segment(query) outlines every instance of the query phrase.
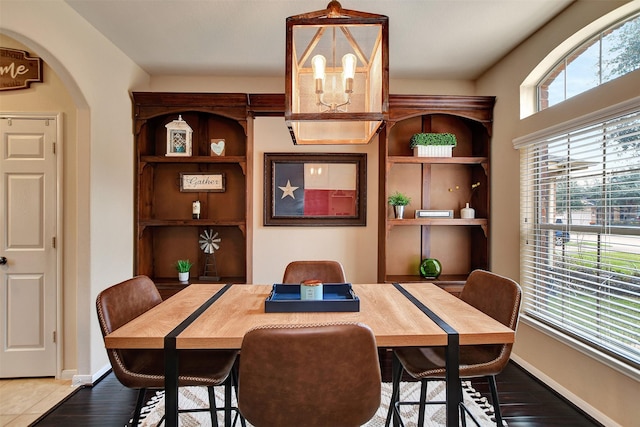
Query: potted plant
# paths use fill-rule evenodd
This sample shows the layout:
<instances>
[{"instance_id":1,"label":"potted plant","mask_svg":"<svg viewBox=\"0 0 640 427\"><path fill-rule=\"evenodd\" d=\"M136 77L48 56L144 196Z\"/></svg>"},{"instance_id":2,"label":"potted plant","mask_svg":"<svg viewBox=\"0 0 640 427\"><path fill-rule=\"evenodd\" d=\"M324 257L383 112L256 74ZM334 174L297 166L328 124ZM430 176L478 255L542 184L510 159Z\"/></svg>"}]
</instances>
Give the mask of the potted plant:
<instances>
[{"instance_id":1,"label":"potted plant","mask_svg":"<svg viewBox=\"0 0 640 427\"><path fill-rule=\"evenodd\" d=\"M411 198L400 192L396 191L388 197L388 204L394 207L394 212L395 218L399 219L403 219L404 210L405 206L409 204L411 200Z\"/></svg>"},{"instance_id":2,"label":"potted plant","mask_svg":"<svg viewBox=\"0 0 640 427\"><path fill-rule=\"evenodd\" d=\"M188 282L189 278L189 271L193 264L187 259L188 260L178 260L176 263L176 268L178 272L178 277L181 283L182 282Z\"/></svg>"},{"instance_id":3,"label":"potted plant","mask_svg":"<svg viewBox=\"0 0 640 427\"><path fill-rule=\"evenodd\" d=\"M457 145L457 141L455 135L450 133L415 133L410 140L410 147L414 152L414 156L421 157L452 157L452 149Z\"/></svg>"}]
</instances>

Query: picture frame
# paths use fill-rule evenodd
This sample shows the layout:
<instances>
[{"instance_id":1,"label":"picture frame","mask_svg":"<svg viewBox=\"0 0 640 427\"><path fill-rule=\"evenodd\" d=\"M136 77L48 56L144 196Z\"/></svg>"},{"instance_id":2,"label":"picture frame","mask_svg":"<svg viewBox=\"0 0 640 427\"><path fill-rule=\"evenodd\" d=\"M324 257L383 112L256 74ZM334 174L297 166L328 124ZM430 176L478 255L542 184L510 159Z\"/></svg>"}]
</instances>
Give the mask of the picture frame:
<instances>
[{"instance_id":1,"label":"picture frame","mask_svg":"<svg viewBox=\"0 0 640 427\"><path fill-rule=\"evenodd\" d=\"M225 192L225 188L226 182L224 173L211 173L199 172L195 173L191 172L181 172L179 181L181 192Z\"/></svg>"},{"instance_id":2,"label":"picture frame","mask_svg":"<svg viewBox=\"0 0 640 427\"><path fill-rule=\"evenodd\" d=\"M264 226L366 226L366 154L352 153L264 153Z\"/></svg>"}]
</instances>

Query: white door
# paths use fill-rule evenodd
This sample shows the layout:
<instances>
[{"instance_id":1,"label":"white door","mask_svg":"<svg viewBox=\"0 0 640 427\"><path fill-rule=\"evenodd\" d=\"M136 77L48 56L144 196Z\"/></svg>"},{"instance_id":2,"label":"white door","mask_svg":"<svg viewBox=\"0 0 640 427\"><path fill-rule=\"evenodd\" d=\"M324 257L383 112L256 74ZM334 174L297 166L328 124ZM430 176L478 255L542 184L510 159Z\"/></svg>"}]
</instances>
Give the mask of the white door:
<instances>
[{"instance_id":1,"label":"white door","mask_svg":"<svg viewBox=\"0 0 640 427\"><path fill-rule=\"evenodd\" d=\"M0 377L56 376L56 357L57 257L56 243L57 223L57 173L56 148L57 128L62 125L54 114L51 118L4 116L0 115L1 150L0 157L0 172L2 179L0 187L0 265Z\"/></svg>"}]
</instances>

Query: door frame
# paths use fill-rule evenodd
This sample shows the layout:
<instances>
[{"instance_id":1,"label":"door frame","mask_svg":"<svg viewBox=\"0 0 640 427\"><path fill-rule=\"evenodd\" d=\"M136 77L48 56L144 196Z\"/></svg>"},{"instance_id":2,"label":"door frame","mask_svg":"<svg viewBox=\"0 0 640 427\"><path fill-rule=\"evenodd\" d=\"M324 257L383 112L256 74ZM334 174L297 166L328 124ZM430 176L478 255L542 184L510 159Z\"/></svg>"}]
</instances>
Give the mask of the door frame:
<instances>
[{"instance_id":1,"label":"door frame","mask_svg":"<svg viewBox=\"0 0 640 427\"><path fill-rule=\"evenodd\" d=\"M63 114L60 112L55 113L37 112L6 112L0 111L0 117L8 119L35 120L53 120L56 124L56 135L55 148L56 170L55 182L56 192L56 229L55 233L56 239L56 295L55 299L56 317L56 348L55 352L56 362L56 373L55 378L60 380L63 367L63 351L64 345L63 322L62 288L63 278L63 202L63 152Z\"/></svg>"}]
</instances>

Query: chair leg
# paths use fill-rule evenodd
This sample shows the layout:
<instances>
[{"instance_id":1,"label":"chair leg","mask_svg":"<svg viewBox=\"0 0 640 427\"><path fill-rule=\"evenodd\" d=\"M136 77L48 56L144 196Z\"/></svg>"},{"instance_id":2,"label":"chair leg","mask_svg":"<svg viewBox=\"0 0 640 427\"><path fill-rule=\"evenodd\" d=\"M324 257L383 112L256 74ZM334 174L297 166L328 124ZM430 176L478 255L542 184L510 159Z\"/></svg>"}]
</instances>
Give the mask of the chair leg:
<instances>
[{"instance_id":1,"label":"chair leg","mask_svg":"<svg viewBox=\"0 0 640 427\"><path fill-rule=\"evenodd\" d=\"M236 396L236 401L238 401L238 368L236 364L231 371L231 384ZM234 418L233 427L239 417L242 427L246 427L246 422L244 418L240 412L238 408L236 408L237 415Z\"/></svg>"},{"instance_id":2,"label":"chair leg","mask_svg":"<svg viewBox=\"0 0 640 427\"><path fill-rule=\"evenodd\" d=\"M490 388L492 399L492 403L494 407L495 412L496 424L498 427L502 427L503 425L502 417L500 407L495 376L491 375L487 377Z\"/></svg>"},{"instance_id":3,"label":"chair leg","mask_svg":"<svg viewBox=\"0 0 640 427\"><path fill-rule=\"evenodd\" d=\"M134 412L134 415L132 421L132 426L137 427L139 423L140 415L141 410L144 403L144 399L146 394L146 388L139 389L136 405Z\"/></svg>"},{"instance_id":4,"label":"chair leg","mask_svg":"<svg viewBox=\"0 0 640 427\"><path fill-rule=\"evenodd\" d=\"M399 417L395 410L395 404L399 399L399 391L400 385L403 369L402 365L397 358L394 353L393 357L392 368L392 392L387 416L385 424L385 427L389 427L392 419L397 420Z\"/></svg>"},{"instance_id":5,"label":"chair leg","mask_svg":"<svg viewBox=\"0 0 640 427\"><path fill-rule=\"evenodd\" d=\"M217 414L217 406L215 396L215 390L213 386L209 386L207 387L209 399L209 406L212 425L213 426L219 427L218 419Z\"/></svg>"},{"instance_id":6,"label":"chair leg","mask_svg":"<svg viewBox=\"0 0 640 427\"><path fill-rule=\"evenodd\" d=\"M418 421L418 426L424 426L425 413L426 407L426 397L427 393L428 381L426 380L421 380L421 387L419 404Z\"/></svg>"},{"instance_id":7,"label":"chair leg","mask_svg":"<svg viewBox=\"0 0 640 427\"><path fill-rule=\"evenodd\" d=\"M464 399L464 390L462 390L462 380L460 380L460 384L458 384L458 387L460 387L460 396L462 396L462 400L460 403L460 420L462 423L462 427L467 427L467 413L465 412Z\"/></svg>"}]
</instances>

